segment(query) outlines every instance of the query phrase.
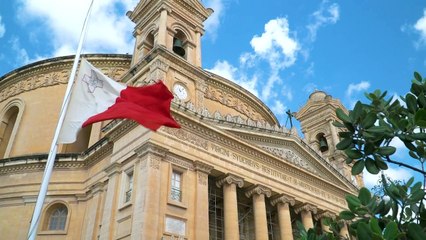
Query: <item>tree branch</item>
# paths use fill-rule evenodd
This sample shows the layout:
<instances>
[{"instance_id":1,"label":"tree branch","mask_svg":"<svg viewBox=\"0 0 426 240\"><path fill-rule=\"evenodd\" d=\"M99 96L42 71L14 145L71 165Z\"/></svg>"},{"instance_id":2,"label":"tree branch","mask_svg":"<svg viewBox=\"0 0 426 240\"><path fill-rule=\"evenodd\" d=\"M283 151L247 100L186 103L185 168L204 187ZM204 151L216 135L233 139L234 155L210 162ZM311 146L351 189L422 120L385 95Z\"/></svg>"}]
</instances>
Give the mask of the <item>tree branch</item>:
<instances>
[{"instance_id":1,"label":"tree branch","mask_svg":"<svg viewBox=\"0 0 426 240\"><path fill-rule=\"evenodd\" d=\"M426 176L426 171L422 171L421 169L416 168L412 166L401 162L395 161L390 159L389 156L386 156L386 161L390 163L396 164L396 165L405 167L412 170L420 173L424 176Z\"/></svg>"}]
</instances>

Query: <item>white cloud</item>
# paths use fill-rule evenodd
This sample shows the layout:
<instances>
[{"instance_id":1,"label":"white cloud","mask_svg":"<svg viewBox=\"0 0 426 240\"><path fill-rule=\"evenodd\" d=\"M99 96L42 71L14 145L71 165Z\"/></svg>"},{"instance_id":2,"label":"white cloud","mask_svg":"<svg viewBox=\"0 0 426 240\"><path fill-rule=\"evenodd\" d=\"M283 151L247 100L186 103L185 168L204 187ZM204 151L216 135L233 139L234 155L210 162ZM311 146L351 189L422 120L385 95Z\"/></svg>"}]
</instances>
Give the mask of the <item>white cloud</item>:
<instances>
[{"instance_id":1,"label":"white cloud","mask_svg":"<svg viewBox=\"0 0 426 240\"><path fill-rule=\"evenodd\" d=\"M311 83L306 84L303 89L304 91L305 92L310 94L314 92L318 87L316 84L311 82Z\"/></svg>"},{"instance_id":2,"label":"white cloud","mask_svg":"<svg viewBox=\"0 0 426 240\"><path fill-rule=\"evenodd\" d=\"M423 13L423 16L415 23L414 28L415 30L419 32L420 36L420 42L425 43L426 43L426 8Z\"/></svg>"},{"instance_id":3,"label":"white cloud","mask_svg":"<svg viewBox=\"0 0 426 240\"><path fill-rule=\"evenodd\" d=\"M76 49L84 19L86 15L89 5L89 1L83 0L65 0L61 1L51 0L21 0L21 11L20 19L24 22L40 21L43 33L48 32L53 46L51 53L54 56L74 54ZM116 0L105 0L101 1L95 1L89 21L88 30L84 45L84 53L90 53L95 52L124 53L133 51L133 35L132 37L133 23L125 16L124 12L119 12L120 9L126 10L132 10L138 1L134 0L128 0L124 1Z\"/></svg>"},{"instance_id":4,"label":"white cloud","mask_svg":"<svg viewBox=\"0 0 426 240\"><path fill-rule=\"evenodd\" d=\"M329 4L329 1L325 0L321 2L321 4L319 9L312 14L314 21L308 25L307 24L307 28L309 32L309 40L311 41L315 41L318 29L323 26L326 25L330 24L334 24L339 20L340 14L339 6L337 3Z\"/></svg>"},{"instance_id":5,"label":"white cloud","mask_svg":"<svg viewBox=\"0 0 426 240\"><path fill-rule=\"evenodd\" d=\"M352 83L349 85L346 91L346 95L349 99L353 94L354 92L358 92L366 90L370 87L370 83L366 81L362 81L362 82L356 84Z\"/></svg>"},{"instance_id":6,"label":"white cloud","mask_svg":"<svg viewBox=\"0 0 426 240\"><path fill-rule=\"evenodd\" d=\"M256 87L258 79L256 75L252 76L254 77L249 78L243 73L226 61L217 61L212 69L208 69L206 70L216 74L228 79L238 84L239 85L252 93L257 96L259 95L257 89L256 91Z\"/></svg>"},{"instance_id":7,"label":"white cloud","mask_svg":"<svg viewBox=\"0 0 426 240\"><path fill-rule=\"evenodd\" d=\"M280 115L284 115L285 113L286 108L287 108L281 101L277 100L275 100L274 105L272 105L271 109L275 114Z\"/></svg>"},{"instance_id":8,"label":"white cloud","mask_svg":"<svg viewBox=\"0 0 426 240\"><path fill-rule=\"evenodd\" d=\"M291 36L288 21L286 18L278 18L271 20L265 24L264 32L260 36L256 35L253 37L250 43L253 49L254 53L249 55L245 54L240 58L240 62L247 63L247 66L254 66L254 60L258 59L262 59L268 62L270 69L268 80L261 90L262 94L261 96L264 101L277 96L277 94L274 90L277 84L282 82L279 72L293 65L297 58L297 54L300 49L300 45L296 39Z\"/></svg>"},{"instance_id":9,"label":"white cloud","mask_svg":"<svg viewBox=\"0 0 426 240\"><path fill-rule=\"evenodd\" d=\"M5 25L2 23L2 16L0 16L0 37L1 39L4 35L6 31Z\"/></svg>"},{"instance_id":10,"label":"white cloud","mask_svg":"<svg viewBox=\"0 0 426 240\"><path fill-rule=\"evenodd\" d=\"M212 39L215 40L217 36L217 31L220 25L220 20L223 16L224 12L225 14L223 0L208 0L202 3L208 8L212 8L214 11L210 17L204 22L204 25L207 35L211 36Z\"/></svg>"},{"instance_id":11,"label":"white cloud","mask_svg":"<svg viewBox=\"0 0 426 240\"><path fill-rule=\"evenodd\" d=\"M14 37L9 41L9 42L11 50L16 54L14 54L15 58L16 64L20 66L25 65L31 62L27 52L25 49L20 46L20 42L18 38Z\"/></svg>"},{"instance_id":12,"label":"white cloud","mask_svg":"<svg viewBox=\"0 0 426 240\"><path fill-rule=\"evenodd\" d=\"M279 68L277 69L282 69L290 66L294 64L296 60L297 53L300 49L300 45L295 39L290 36L290 31L288 22L286 18L278 18L269 21L265 26L264 33L260 36L254 36L250 43L255 53L261 57L269 61L270 66Z\"/></svg>"},{"instance_id":13,"label":"white cloud","mask_svg":"<svg viewBox=\"0 0 426 240\"><path fill-rule=\"evenodd\" d=\"M389 168L383 172L393 180L408 180L411 176L412 178L412 173L408 170L404 168L393 168L389 166ZM365 185L367 188L371 188L374 186L378 184L378 180L381 178L381 174L374 175L369 173L365 170L364 169L363 176Z\"/></svg>"}]
</instances>

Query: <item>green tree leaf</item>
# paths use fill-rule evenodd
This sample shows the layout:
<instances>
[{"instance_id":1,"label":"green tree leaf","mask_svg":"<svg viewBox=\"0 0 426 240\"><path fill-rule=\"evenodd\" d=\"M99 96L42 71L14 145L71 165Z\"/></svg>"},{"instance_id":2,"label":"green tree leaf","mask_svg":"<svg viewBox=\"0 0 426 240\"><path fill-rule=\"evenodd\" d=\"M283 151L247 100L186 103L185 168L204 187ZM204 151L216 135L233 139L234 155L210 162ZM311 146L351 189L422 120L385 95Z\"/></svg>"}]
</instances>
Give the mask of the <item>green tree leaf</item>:
<instances>
[{"instance_id":1,"label":"green tree leaf","mask_svg":"<svg viewBox=\"0 0 426 240\"><path fill-rule=\"evenodd\" d=\"M347 210L340 212L339 217L342 219L347 220L351 220L355 218L355 214L349 211L345 211Z\"/></svg>"},{"instance_id":2,"label":"green tree leaf","mask_svg":"<svg viewBox=\"0 0 426 240\"><path fill-rule=\"evenodd\" d=\"M347 149L346 148L345 153L349 158L356 159L358 159L362 157L362 153L359 150L355 149Z\"/></svg>"},{"instance_id":3,"label":"green tree leaf","mask_svg":"<svg viewBox=\"0 0 426 240\"><path fill-rule=\"evenodd\" d=\"M398 235L398 226L396 222L395 222L392 221L387 224L383 233L384 238L387 240L391 240L396 239L396 238Z\"/></svg>"},{"instance_id":4,"label":"green tree leaf","mask_svg":"<svg viewBox=\"0 0 426 240\"><path fill-rule=\"evenodd\" d=\"M426 111L425 109L422 109L418 110L415 114L414 118L415 122L415 124L422 128L426 128Z\"/></svg>"},{"instance_id":5,"label":"green tree leaf","mask_svg":"<svg viewBox=\"0 0 426 240\"><path fill-rule=\"evenodd\" d=\"M424 240L426 239L426 235L424 231L420 226L420 225L413 223L409 223L408 225L408 229L407 236L410 238L408 239L417 240Z\"/></svg>"},{"instance_id":6,"label":"green tree leaf","mask_svg":"<svg viewBox=\"0 0 426 240\"><path fill-rule=\"evenodd\" d=\"M336 146L337 149L340 150L344 150L351 146L352 142L352 138L345 138L341 140Z\"/></svg>"},{"instance_id":7,"label":"green tree leaf","mask_svg":"<svg viewBox=\"0 0 426 240\"><path fill-rule=\"evenodd\" d=\"M337 110L336 108L336 116L345 123L345 122L347 123L351 123L351 120L348 115L346 115L342 109L338 108Z\"/></svg>"},{"instance_id":8,"label":"green tree leaf","mask_svg":"<svg viewBox=\"0 0 426 240\"><path fill-rule=\"evenodd\" d=\"M376 174L380 172L380 170L376 165L374 160L369 157L368 157L365 162L365 166L368 172L372 174Z\"/></svg>"},{"instance_id":9,"label":"green tree leaf","mask_svg":"<svg viewBox=\"0 0 426 240\"><path fill-rule=\"evenodd\" d=\"M365 162L361 160L358 161L357 160L353 166L352 165L352 169L351 171L352 175L356 175L360 174L363 170L365 165Z\"/></svg>"},{"instance_id":10,"label":"green tree leaf","mask_svg":"<svg viewBox=\"0 0 426 240\"><path fill-rule=\"evenodd\" d=\"M370 228L372 231L374 233L380 236L382 235L382 230L379 225L378 220L376 218L372 218L370 221Z\"/></svg>"},{"instance_id":11,"label":"green tree leaf","mask_svg":"<svg viewBox=\"0 0 426 240\"><path fill-rule=\"evenodd\" d=\"M396 150L396 148L392 146L383 146L385 147L381 147L378 149L378 153L382 155L386 155L386 156L394 154Z\"/></svg>"},{"instance_id":12,"label":"green tree leaf","mask_svg":"<svg viewBox=\"0 0 426 240\"><path fill-rule=\"evenodd\" d=\"M372 233L372 232L367 223L363 222L359 222L357 228L357 235L358 239L371 239Z\"/></svg>"},{"instance_id":13,"label":"green tree leaf","mask_svg":"<svg viewBox=\"0 0 426 240\"><path fill-rule=\"evenodd\" d=\"M371 199L371 194L369 190L366 188L364 187L360 189L358 197L362 205L366 206L370 201Z\"/></svg>"}]
</instances>

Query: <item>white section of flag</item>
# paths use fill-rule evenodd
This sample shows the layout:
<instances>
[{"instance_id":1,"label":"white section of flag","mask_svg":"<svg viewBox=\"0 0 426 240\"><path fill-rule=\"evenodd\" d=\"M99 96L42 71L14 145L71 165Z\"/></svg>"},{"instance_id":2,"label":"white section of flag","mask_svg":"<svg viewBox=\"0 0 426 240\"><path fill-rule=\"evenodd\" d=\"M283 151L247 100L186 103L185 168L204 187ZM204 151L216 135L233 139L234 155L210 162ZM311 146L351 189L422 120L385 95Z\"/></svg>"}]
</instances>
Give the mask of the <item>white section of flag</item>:
<instances>
[{"instance_id":1,"label":"white section of flag","mask_svg":"<svg viewBox=\"0 0 426 240\"><path fill-rule=\"evenodd\" d=\"M116 82L105 75L86 60L82 58L80 65L79 72L72 93L68 108L58 140L58 143L72 143L76 141L77 135L83 124L88 118L106 110L116 102L116 98L120 96L120 92L126 88L126 86Z\"/></svg>"}]
</instances>

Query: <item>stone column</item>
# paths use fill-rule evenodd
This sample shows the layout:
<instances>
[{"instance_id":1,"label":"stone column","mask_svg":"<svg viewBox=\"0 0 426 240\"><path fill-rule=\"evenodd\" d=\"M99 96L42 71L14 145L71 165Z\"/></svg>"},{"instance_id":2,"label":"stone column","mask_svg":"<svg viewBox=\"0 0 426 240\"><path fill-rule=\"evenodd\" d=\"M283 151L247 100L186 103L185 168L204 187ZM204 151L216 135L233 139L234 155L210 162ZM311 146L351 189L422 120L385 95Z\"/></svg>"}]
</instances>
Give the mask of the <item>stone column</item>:
<instances>
[{"instance_id":1,"label":"stone column","mask_svg":"<svg viewBox=\"0 0 426 240\"><path fill-rule=\"evenodd\" d=\"M245 192L245 194L248 198L252 197L253 203L254 214L255 230L255 239L268 239L267 217L266 214L265 196L270 197L271 195L271 189L261 185L256 185Z\"/></svg>"},{"instance_id":2,"label":"stone column","mask_svg":"<svg viewBox=\"0 0 426 240\"><path fill-rule=\"evenodd\" d=\"M159 11L161 11L159 20L158 24L159 30L158 28L157 43L158 45L162 45L166 47L167 45L166 46L167 26L167 22L168 12L166 8L163 8Z\"/></svg>"},{"instance_id":3,"label":"stone column","mask_svg":"<svg viewBox=\"0 0 426 240\"><path fill-rule=\"evenodd\" d=\"M99 239L103 240L112 239L114 238L115 226L115 218L117 207L118 196L117 192L119 183L119 173L121 173L121 165L118 163L113 163L104 170L108 175L108 183L106 195L103 212L102 216L100 234Z\"/></svg>"},{"instance_id":4,"label":"stone column","mask_svg":"<svg viewBox=\"0 0 426 240\"><path fill-rule=\"evenodd\" d=\"M338 144L336 143L339 143L338 135L336 131L336 127L333 124L334 119L333 121L333 119L329 119L328 121L331 132L331 136L333 143L332 141L332 145L330 144L328 145L334 146Z\"/></svg>"},{"instance_id":5,"label":"stone column","mask_svg":"<svg viewBox=\"0 0 426 240\"><path fill-rule=\"evenodd\" d=\"M329 211L324 211L320 213L319 213L314 216L315 220L316 220L321 222L321 227L323 232L331 232L329 226L325 225L325 219L328 218L332 219L333 221L336 217L336 214L333 213Z\"/></svg>"},{"instance_id":6,"label":"stone column","mask_svg":"<svg viewBox=\"0 0 426 240\"><path fill-rule=\"evenodd\" d=\"M90 187L91 195L92 193L92 198L87 201L87 208L85 216L85 224L84 224L82 233L83 239L96 239L98 235L99 228L101 219L102 208L103 204L102 203L102 199L104 192L105 182L98 182Z\"/></svg>"},{"instance_id":7,"label":"stone column","mask_svg":"<svg viewBox=\"0 0 426 240\"><path fill-rule=\"evenodd\" d=\"M271 200L272 207L273 206L277 206L279 220L280 238L282 240L293 240L293 233L292 229L290 212L289 208L290 206L294 206L295 202L294 198L282 194L277 197Z\"/></svg>"},{"instance_id":8,"label":"stone column","mask_svg":"<svg viewBox=\"0 0 426 240\"><path fill-rule=\"evenodd\" d=\"M347 225L348 222L344 220L341 220L338 222L343 224L340 230L340 231L339 235L347 239L350 239L350 237Z\"/></svg>"},{"instance_id":9,"label":"stone column","mask_svg":"<svg viewBox=\"0 0 426 240\"><path fill-rule=\"evenodd\" d=\"M131 240L150 239L159 239L159 228L158 228L160 220L161 204L160 206L161 194L160 190L161 186L161 163L163 156L159 156L155 154L149 153L148 154L137 152L140 162L137 166L137 174L134 180L134 201L131 234ZM154 148L146 148L152 151L157 150Z\"/></svg>"},{"instance_id":10,"label":"stone column","mask_svg":"<svg viewBox=\"0 0 426 240\"><path fill-rule=\"evenodd\" d=\"M315 214L317 213L317 208L310 204L306 203L300 206L295 209L295 213L298 214L300 213L301 215L303 225L305 228L307 230L314 227L312 215L312 213Z\"/></svg>"},{"instance_id":11,"label":"stone column","mask_svg":"<svg viewBox=\"0 0 426 240\"><path fill-rule=\"evenodd\" d=\"M195 53L195 64L197 67L201 67L202 63L201 62L201 29L196 29L195 34Z\"/></svg>"},{"instance_id":12,"label":"stone column","mask_svg":"<svg viewBox=\"0 0 426 240\"><path fill-rule=\"evenodd\" d=\"M224 202L224 224L225 240L239 240L239 233L238 216L237 193L237 186L241 188L244 184L243 179L239 177L232 174L227 174L226 176L216 182L216 185L219 187L223 186Z\"/></svg>"},{"instance_id":13,"label":"stone column","mask_svg":"<svg viewBox=\"0 0 426 240\"><path fill-rule=\"evenodd\" d=\"M196 184L195 219L195 239L209 239L209 211L208 188L208 175L213 168L213 167L202 162L196 161L195 163L195 167L197 178Z\"/></svg>"}]
</instances>

